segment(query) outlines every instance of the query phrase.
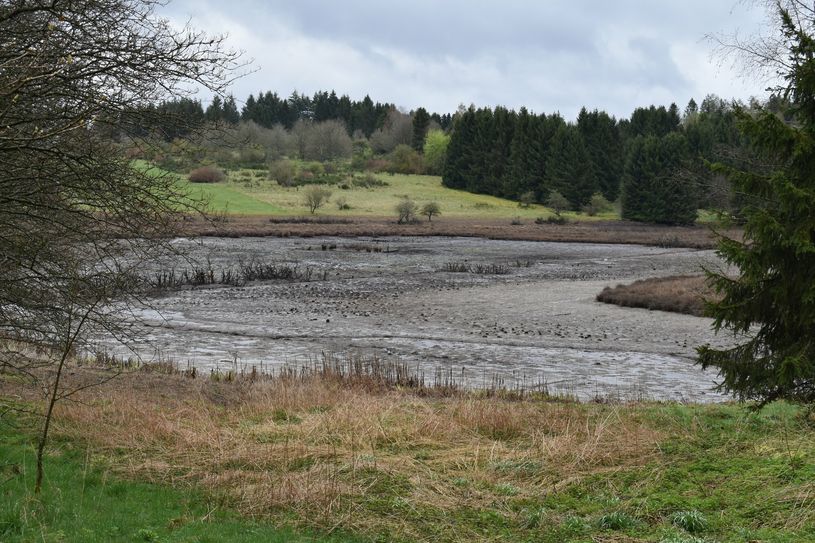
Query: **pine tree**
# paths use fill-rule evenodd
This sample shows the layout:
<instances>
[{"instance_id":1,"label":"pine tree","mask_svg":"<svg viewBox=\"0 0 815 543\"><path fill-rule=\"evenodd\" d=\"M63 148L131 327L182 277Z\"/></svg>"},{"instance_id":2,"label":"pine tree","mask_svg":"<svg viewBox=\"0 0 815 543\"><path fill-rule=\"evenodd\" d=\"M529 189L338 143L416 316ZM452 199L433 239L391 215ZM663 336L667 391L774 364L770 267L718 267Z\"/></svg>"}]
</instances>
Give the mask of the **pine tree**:
<instances>
[{"instance_id":1,"label":"pine tree","mask_svg":"<svg viewBox=\"0 0 815 543\"><path fill-rule=\"evenodd\" d=\"M722 299L708 305L716 330L726 329L742 337L743 343L728 349L700 347L700 365L718 369L723 380L721 388L745 400L757 400L760 406L781 398L810 404L815 402L815 243L815 38L808 32L812 27L799 27L799 21L813 22L815 11L803 3L778 3L786 54L783 63L787 86L783 95L789 99L794 121L789 123L766 109L755 115L742 109L736 111L740 128L751 143L754 154L765 162L764 171L742 171L719 164L715 170L727 175L737 189L752 197L751 204L744 209L745 224L743 240L720 239L718 254L738 270L736 278L710 272L709 279Z\"/></svg>"}]
</instances>

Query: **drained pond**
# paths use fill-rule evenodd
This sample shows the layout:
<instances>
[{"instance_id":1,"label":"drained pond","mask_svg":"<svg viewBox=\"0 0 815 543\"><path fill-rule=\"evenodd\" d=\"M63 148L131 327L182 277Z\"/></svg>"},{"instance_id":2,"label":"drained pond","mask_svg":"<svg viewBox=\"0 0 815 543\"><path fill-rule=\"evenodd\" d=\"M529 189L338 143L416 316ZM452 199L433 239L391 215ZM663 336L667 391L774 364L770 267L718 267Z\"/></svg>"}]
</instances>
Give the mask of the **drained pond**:
<instances>
[{"instance_id":1,"label":"drained pond","mask_svg":"<svg viewBox=\"0 0 815 543\"><path fill-rule=\"evenodd\" d=\"M391 237L387 238L207 238L201 241L177 240L177 244L188 249L192 261L164 262L147 271L157 282L175 280L180 284L164 287L151 300L154 309L140 313L143 339L131 346L145 360L160 359L204 369L256 369L266 371L312 363L328 353L335 357L375 357L396 360L427 376L445 374L464 386L536 387L585 399L602 398L715 401L723 398L714 391L716 375L694 365L695 346L707 343L723 345L727 338L714 336L709 319L670 313L618 307L594 301L604 287L648 277L694 273L718 263L713 251L622 245L502 241L471 238ZM225 270L262 268L275 268L275 280L258 273L258 279L217 282ZM187 287L177 278L192 268L213 270L214 284ZM111 344L120 356L127 353Z\"/></svg>"}]
</instances>

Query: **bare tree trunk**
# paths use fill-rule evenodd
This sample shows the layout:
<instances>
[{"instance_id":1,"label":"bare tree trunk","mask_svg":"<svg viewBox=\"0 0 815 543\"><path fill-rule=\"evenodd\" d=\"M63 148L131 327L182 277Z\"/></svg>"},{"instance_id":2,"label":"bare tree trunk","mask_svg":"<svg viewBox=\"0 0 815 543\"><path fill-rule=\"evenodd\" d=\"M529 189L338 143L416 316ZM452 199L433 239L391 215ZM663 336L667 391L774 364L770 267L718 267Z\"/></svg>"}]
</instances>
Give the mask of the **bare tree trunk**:
<instances>
[{"instance_id":1,"label":"bare tree trunk","mask_svg":"<svg viewBox=\"0 0 815 543\"><path fill-rule=\"evenodd\" d=\"M36 495L41 492L43 476L43 463L44 451L47 443L50 426L55 405L59 397L59 388L63 370L66 362L72 350L76 340L82 329L92 309L92 306L83 316L75 330L71 331L71 319L69 318L67 326L66 340L57 367L53 385L49 395L48 406L46 410L42 431L39 437L38 444L36 462L36 478L34 491Z\"/></svg>"}]
</instances>

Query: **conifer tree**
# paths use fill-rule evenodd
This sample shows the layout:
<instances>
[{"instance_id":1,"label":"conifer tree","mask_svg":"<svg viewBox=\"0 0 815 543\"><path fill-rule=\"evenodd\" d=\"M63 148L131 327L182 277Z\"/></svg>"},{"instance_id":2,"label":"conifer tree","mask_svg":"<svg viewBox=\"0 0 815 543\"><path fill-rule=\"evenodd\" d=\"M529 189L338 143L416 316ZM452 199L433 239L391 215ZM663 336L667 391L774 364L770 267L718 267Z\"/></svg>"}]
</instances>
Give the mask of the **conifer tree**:
<instances>
[{"instance_id":1,"label":"conifer tree","mask_svg":"<svg viewBox=\"0 0 815 543\"><path fill-rule=\"evenodd\" d=\"M419 152L423 150L426 137L430 122L430 116L426 109L420 106L415 112L413 116L412 125L413 130L412 133L411 145L413 149Z\"/></svg>"},{"instance_id":2,"label":"conifer tree","mask_svg":"<svg viewBox=\"0 0 815 543\"><path fill-rule=\"evenodd\" d=\"M591 158L600 191L607 200L614 201L619 194L623 165L623 147L616 121L605 112L596 110L589 112L583 107L578 116L577 125L584 142Z\"/></svg>"},{"instance_id":3,"label":"conifer tree","mask_svg":"<svg viewBox=\"0 0 815 543\"><path fill-rule=\"evenodd\" d=\"M687 142L680 133L671 133L661 138L654 136L640 136L632 142L626 165L622 198L622 215L624 219L665 224L691 224L696 218L697 208L691 184L679 174L687 155Z\"/></svg>"},{"instance_id":4,"label":"conifer tree","mask_svg":"<svg viewBox=\"0 0 815 543\"><path fill-rule=\"evenodd\" d=\"M517 116L516 124L513 137L510 144L508 161L504 173L501 192L503 196L516 199L522 194L539 189L540 181L538 174L537 167L539 160L537 153L538 146L534 139L537 133L534 116L530 115L526 108L521 108Z\"/></svg>"},{"instance_id":5,"label":"conifer tree","mask_svg":"<svg viewBox=\"0 0 815 543\"><path fill-rule=\"evenodd\" d=\"M563 125L557 131L552 141L547 158L545 179L547 192L552 189L562 193L574 208L578 209L587 203L598 188L597 180L590 156L576 127L572 125Z\"/></svg>"},{"instance_id":6,"label":"conifer tree","mask_svg":"<svg viewBox=\"0 0 815 543\"><path fill-rule=\"evenodd\" d=\"M447 151L447 156L443 170L442 183L447 187L457 189L467 189L467 177L469 166L469 151L475 137L475 109L471 107L458 116L454 123Z\"/></svg>"},{"instance_id":7,"label":"conifer tree","mask_svg":"<svg viewBox=\"0 0 815 543\"><path fill-rule=\"evenodd\" d=\"M714 169L727 175L737 188L753 198L744 210L745 224L743 240L721 238L718 250L719 255L738 270L736 277L710 272L709 279L722 299L707 305L717 330L726 329L738 335L743 342L731 348L719 349L707 346L699 348L701 366L717 368L722 379L721 388L744 400L757 400L760 406L780 398L812 404L815 400L815 240L815 36L815 10L803 3L789 1L776 3L782 32L776 45L784 52L783 58L774 57L788 84L782 93L790 102L794 120L790 123L767 109L754 114L743 109L736 110L740 128L751 143L752 150L766 165L760 170L740 170L719 164Z\"/></svg>"}]
</instances>

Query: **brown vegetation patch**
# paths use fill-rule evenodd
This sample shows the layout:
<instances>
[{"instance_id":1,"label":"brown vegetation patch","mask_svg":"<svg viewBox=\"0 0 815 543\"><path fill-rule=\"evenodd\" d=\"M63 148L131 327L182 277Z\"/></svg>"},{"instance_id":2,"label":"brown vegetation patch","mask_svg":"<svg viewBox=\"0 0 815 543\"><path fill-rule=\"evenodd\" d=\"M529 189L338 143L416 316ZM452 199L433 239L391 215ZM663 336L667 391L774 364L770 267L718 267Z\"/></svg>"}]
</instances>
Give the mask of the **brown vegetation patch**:
<instances>
[{"instance_id":1,"label":"brown vegetation patch","mask_svg":"<svg viewBox=\"0 0 815 543\"><path fill-rule=\"evenodd\" d=\"M607 287L596 297L597 301L628 307L633 307L682 313L698 316L704 316L704 300L714 298L714 293L707 284L704 276L698 275L690 276L675 276L640 280L628 285L618 285L614 287Z\"/></svg>"},{"instance_id":2,"label":"brown vegetation patch","mask_svg":"<svg viewBox=\"0 0 815 543\"><path fill-rule=\"evenodd\" d=\"M443 397L421 397L407 390L352 385L314 375L306 378L291 376L254 380L238 377L229 382L133 370L101 386L88 389L58 409L55 431L63 437L80 440L124 476L181 485L195 485L247 514L292 519L329 529L338 525L363 532L385 529L390 517L370 511L372 497L418 508L490 508L503 501L509 488L515 496L539 496L598 472L644 465L658 456L661 433L647 423L640 409L616 405L586 404L530 398L522 400L462 392ZM97 370L77 369L68 379L97 379ZM419 527L399 526L407 536ZM508 509L503 514L518 514Z\"/></svg>"},{"instance_id":3,"label":"brown vegetation patch","mask_svg":"<svg viewBox=\"0 0 815 543\"><path fill-rule=\"evenodd\" d=\"M231 216L228 222L214 223L192 218L184 222L183 229L187 235L239 237L257 236L296 237L338 236L348 237L369 236L428 236L473 237L525 241L544 241L590 243L637 244L653 246L707 249L715 247L716 239L710 229L702 226L684 227L674 227L619 221L591 221L564 224L534 223L511 224L508 220L442 218L417 223L397 224L394 218L381 218L359 217L352 219L324 216L305 221L301 218L277 218L242 216ZM741 231L734 229L721 232L736 239L741 239Z\"/></svg>"}]
</instances>

